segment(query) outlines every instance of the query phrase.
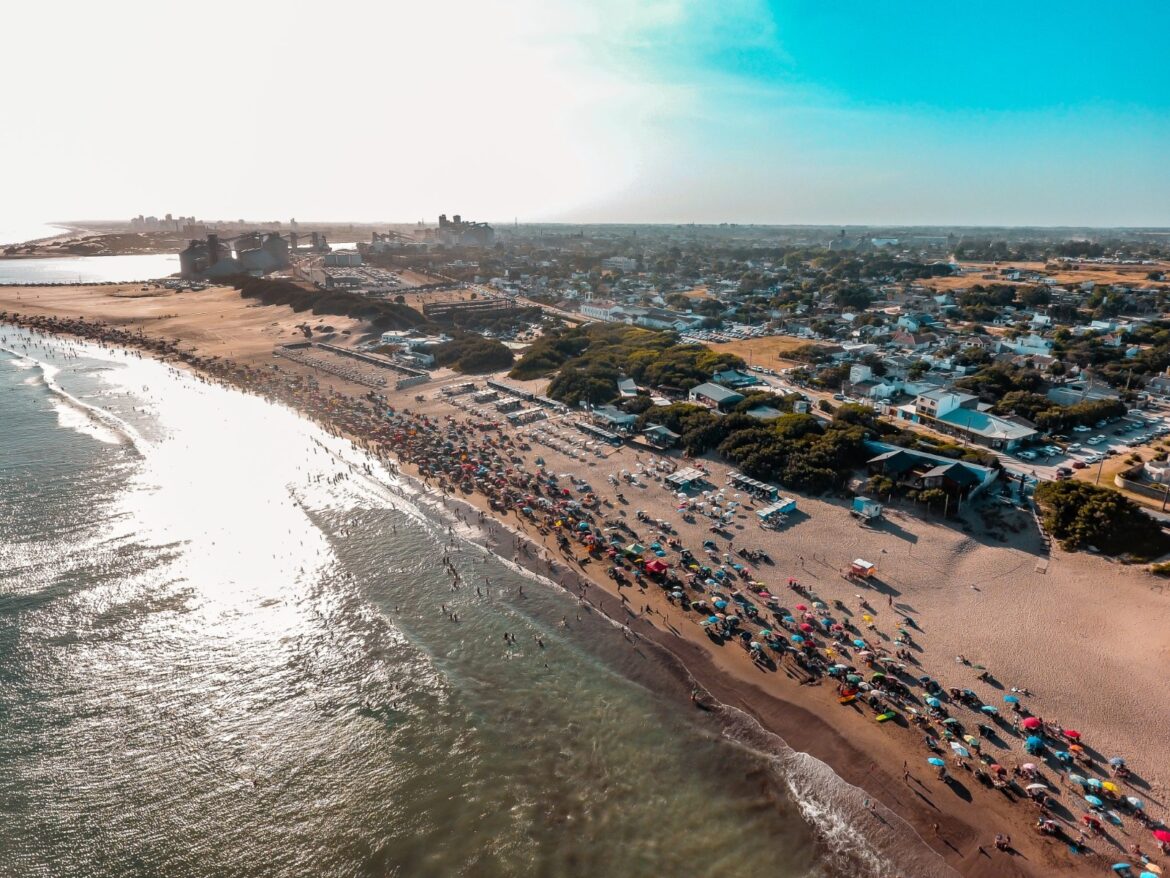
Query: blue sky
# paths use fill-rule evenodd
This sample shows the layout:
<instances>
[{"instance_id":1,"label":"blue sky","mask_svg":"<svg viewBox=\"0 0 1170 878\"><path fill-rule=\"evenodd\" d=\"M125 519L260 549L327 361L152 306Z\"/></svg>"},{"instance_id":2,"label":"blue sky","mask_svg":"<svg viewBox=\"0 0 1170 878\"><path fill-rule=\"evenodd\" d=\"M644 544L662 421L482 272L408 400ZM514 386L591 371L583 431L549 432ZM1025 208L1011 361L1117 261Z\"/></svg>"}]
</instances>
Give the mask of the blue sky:
<instances>
[{"instance_id":1,"label":"blue sky","mask_svg":"<svg viewBox=\"0 0 1170 878\"><path fill-rule=\"evenodd\" d=\"M20 4L9 13L0 77L36 86L9 90L0 159L8 169L0 220L59 219L173 213L205 217L302 218L408 221L445 212L493 220L910 224L1170 225L1170 4L1134 0L1123 4L1024 2L957 3L725 0L452 0L437 4L336 0L327 10L314 0L286 0L278 17L262 4L209 0L178 24L164 4L141 0L78 7L62 22L50 4Z\"/></svg>"}]
</instances>

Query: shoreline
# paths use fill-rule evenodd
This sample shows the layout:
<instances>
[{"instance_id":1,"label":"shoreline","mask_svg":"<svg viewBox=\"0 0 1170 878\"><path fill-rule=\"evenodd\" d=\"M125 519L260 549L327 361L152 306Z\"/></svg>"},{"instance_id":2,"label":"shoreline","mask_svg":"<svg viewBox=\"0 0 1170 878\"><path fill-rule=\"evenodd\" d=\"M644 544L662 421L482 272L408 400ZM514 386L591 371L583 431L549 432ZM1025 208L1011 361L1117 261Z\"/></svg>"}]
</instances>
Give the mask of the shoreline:
<instances>
[{"instance_id":1,"label":"shoreline","mask_svg":"<svg viewBox=\"0 0 1170 878\"><path fill-rule=\"evenodd\" d=\"M747 673L732 673L722 660L698 640L673 630L660 610L655 622L662 620L661 627L631 610L609 580L600 581L558 560L556 574L569 573L595 593L600 612L628 625L632 632L661 648L690 676L730 709L741 710L796 751L809 754L830 766L845 783L855 786L908 820L922 842L931 835L932 824L940 825L935 841L950 866L967 875L1016 875L1101 871L1089 858L1069 859L1030 838L1020 838L1019 845L1028 858L980 857L976 847L989 844L989 830L974 823L1014 814L1012 829L1020 833L1018 804L1014 810L981 800L975 810L963 810L946 801L923 804L940 795L939 785L931 783L910 787L897 778L899 761L911 754L916 775L921 774L921 749L911 751L906 740L892 740L872 724L863 727L852 720L839 732L833 719L846 713L840 706L823 707L811 702L794 680L787 681L791 691L766 691ZM207 379L229 383L245 392L262 393L221 373L226 369L251 368L232 361L181 350L177 344L148 336L128 337L120 346L136 349L176 366L193 369ZM319 415L277 398L333 433L345 433L357 446L371 452L369 440ZM522 520L513 514L495 524L516 535L511 518L527 532ZM484 497L474 496L483 503L468 505L493 517ZM399 473L418 478L418 471L403 461ZM115 327L93 324L88 331L108 333ZM57 333L94 341L94 337L62 330ZM536 544L551 551L547 537ZM833 571L828 564L822 574ZM534 574L546 577L538 568Z\"/></svg>"},{"instance_id":2,"label":"shoreline","mask_svg":"<svg viewBox=\"0 0 1170 878\"><path fill-rule=\"evenodd\" d=\"M495 518L467 498L444 492L429 483L412 463L380 454L356 436L282 400L265 397L267 402L283 405L387 467L392 477L412 486L414 497L397 486L386 486L407 500L478 531L484 542L464 533L463 538L579 601L625 631L633 647L648 646L659 666L676 683L677 691L664 695L689 715L688 721L708 727L734 745L745 746L771 760L804 755L816 759L863 802L880 799L874 773L849 771L846 767L868 764L867 754L818 716L799 705L733 680L681 637L672 637L633 611L625 599L562 560L555 560L551 545L505 519ZM925 869L898 870L897 876L959 876L900 813L884 806L874 830L884 827L896 835L873 847L870 855L909 864L928 859ZM148 354L158 361L239 392L265 396L246 385L235 384L182 360L178 362L140 347L100 345ZM805 815L801 813L831 857L848 856L848 851L834 850L815 820ZM946 821L947 830L960 839L975 831L964 821ZM473 514L485 513L482 521L463 519L453 513L452 503ZM510 558L500 547L484 544L511 540L517 549ZM67 333L47 333L93 344L89 336ZM800 807L797 795L788 787L782 795ZM866 819L860 801L850 817ZM747 718L756 728L742 729L743 722L735 713ZM522 545L534 550L530 553L518 551ZM1001 875L1027 874L999 871Z\"/></svg>"}]
</instances>

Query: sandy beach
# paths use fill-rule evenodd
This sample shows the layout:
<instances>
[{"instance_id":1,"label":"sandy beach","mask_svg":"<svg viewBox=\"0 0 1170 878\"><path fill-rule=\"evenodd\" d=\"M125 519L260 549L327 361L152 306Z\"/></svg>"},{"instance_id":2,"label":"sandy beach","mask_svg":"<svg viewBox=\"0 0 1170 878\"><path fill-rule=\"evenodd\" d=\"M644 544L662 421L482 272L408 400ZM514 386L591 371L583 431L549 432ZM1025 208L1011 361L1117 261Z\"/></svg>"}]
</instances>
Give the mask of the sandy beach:
<instances>
[{"instance_id":1,"label":"sandy beach","mask_svg":"<svg viewBox=\"0 0 1170 878\"><path fill-rule=\"evenodd\" d=\"M951 522L894 507L876 528L860 527L841 500L797 496L800 512L778 531L760 529L749 497L729 527L734 541L712 535L701 514L693 525L681 520L672 491L650 477L614 489L605 478L617 472L687 464L681 457L630 447L570 456L566 437L582 437L562 417L505 433L532 446L520 455L528 472L542 456L549 472L581 475L610 507L598 510L605 519L621 514L646 539L653 531L635 518L636 509L673 524L679 541L701 559L704 539L716 540L716 562L741 547L764 549L775 562L750 569L785 608L817 600L846 607L834 613L862 627L864 613L873 618L865 640L893 651L900 627L911 632L909 674L930 676L947 688L970 688L1003 716L995 737L983 736L983 750L1008 769L1029 761L1003 698L1014 687L1030 692L1019 697L1029 714L1080 732L1091 765L1072 770L1108 781L1108 758L1123 755L1132 771L1120 794L1141 797L1151 818L1166 820L1170 749L1164 731L1170 715L1162 668L1170 643L1170 602L1161 579L1103 558L1046 549L1029 518L1013 509L991 514L972 508ZM811 677L785 656L775 671L759 667L736 642L715 643L698 624L702 615L684 608L657 585L619 587L578 543L562 555L554 538L516 510L497 512L477 492L462 499L540 544L558 561L552 578L581 578L591 602L628 625L632 636L654 640L679 659L713 700L741 709L796 749L822 760L881 805L872 819L884 820L885 808L905 821L961 875L1105 874L1113 861L1137 862L1128 852L1135 842L1157 862L1170 866L1146 827L1125 811L1077 856L1065 842L1036 834L1037 806L1013 793L984 786L945 753L952 782L939 781L927 760L922 731L904 723L877 724L869 707L839 704L833 680ZM365 330L357 321L256 304L227 287L182 294L135 286L0 288L0 311L98 322L170 344L170 351L269 371L273 346L302 338L298 325L328 326L327 339L342 345L357 341ZM438 370L430 383L389 396L391 405L436 419L475 417L437 391L467 378ZM1033 759L1050 791L1049 813L1075 839L1087 807L1079 789L1063 788L1055 770ZM283 374L313 376L321 387L362 399L370 387L281 359ZM877 564L877 577L864 585L843 575L851 559L860 557ZM724 488L729 469L717 460L703 460L711 486ZM971 728L982 719L953 702L947 709ZM1010 834L1013 853L999 852L992 843L997 832ZM533 442L534 429L563 438L545 445ZM792 577L807 589L799 595L785 585ZM678 567L678 554L663 559Z\"/></svg>"}]
</instances>

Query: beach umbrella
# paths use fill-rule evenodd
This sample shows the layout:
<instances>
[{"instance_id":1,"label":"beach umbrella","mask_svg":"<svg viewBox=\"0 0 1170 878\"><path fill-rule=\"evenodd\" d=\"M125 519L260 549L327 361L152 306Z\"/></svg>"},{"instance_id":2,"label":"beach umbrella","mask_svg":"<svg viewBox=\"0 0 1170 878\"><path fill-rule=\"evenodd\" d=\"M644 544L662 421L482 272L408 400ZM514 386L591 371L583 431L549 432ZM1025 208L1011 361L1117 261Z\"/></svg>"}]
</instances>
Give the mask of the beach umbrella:
<instances>
[{"instance_id":1,"label":"beach umbrella","mask_svg":"<svg viewBox=\"0 0 1170 878\"><path fill-rule=\"evenodd\" d=\"M1065 750L1057 750L1053 755L1062 762L1072 762L1072 754Z\"/></svg>"},{"instance_id":2,"label":"beach umbrella","mask_svg":"<svg viewBox=\"0 0 1170 878\"><path fill-rule=\"evenodd\" d=\"M858 683L862 682L862 676L855 674L848 674L846 677L847 682L854 683Z\"/></svg>"},{"instance_id":3,"label":"beach umbrella","mask_svg":"<svg viewBox=\"0 0 1170 878\"><path fill-rule=\"evenodd\" d=\"M807 610L808 608L806 605L802 604L797 604L796 606L795 604L795 609L802 612Z\"/></svg>"},{"instance_id":4,"label":"beach umbrella","mask_svg":"<svg viewBox=\"0 0 1170 878\"><path fill-rule=\"evenodd\" d=\"M968 758L970 755L969 751L960 744L956 742L952 742L950 746L953 751L962 758Z\"/></svg>"},{"instance_id":5,"label":"beach umbrella","mask_svg":"<svg viewBox=\"0 0 1170 878\"><path fill-rule=\"evenodd\" d=\"M1095 778L1090 778L1086 781L1088 786L1094 789L1101 789L1102 783L1099 779Z\"/></svg>"},{"instance_id":6,"label":"beach umbrella","mask_svg":"<svg viewBox=\"0 0 1170 878\"><path fill-rule=\"evenodd\" d=\"M1026 763L1021 765L1021 769L1027 771L1035 771L1037 766L1033 763Z\"/></svg>"},{"instance_id":7,"label":"beach umbrella","mask_svg":"<svg viewBox=\"0 0 1170 878\"><path fill-rule=\"evenodd\" d=\"M1025 747L1030 748L1039 748L1043 743L1041 738L1037 736L1029 736L1025 741Z\"/></svg>"},{"instance_id":8,"label":"beach umbrella","mask_svg":"<svg viewBox=\"0 0 1170 878\"><path fill-rule=\"evenodd\" d=\"M1085 801L1089 803L1092 807L1102 807L1105 803L1098 797L1093 795L1085 796Z\"/></svg>"},{"instance_id":9,"label":"beach umbrella","mask_svg":"<svg viewBox=\"0 0 1170 878\"><path fill-rule=\"evenodd\" d=\"M719 621L718 617L713 615L708 617L707 621L711 624L715 624Z\"/></svg>"},{"instance_id":10,"label":"beach umbrella","mask_svg":"<svg viewBox=\"0 0 1170 878\"><path fill-rule=\"evenodd\" d=\"M1116 767L1120 767L1125 765L1125 759L1121 757L1116 756L1109 759L1109 765Z\"/></svg>"},{"instance_id":11,"label":"beach umbrella","mask_svg":"<svg viewBox=\"0 0 1170 878\"><path fill-rule=\"evenodd\" d=\"M1139 874L1139 878L1158 878L1158 874L1148 870L1144 870Z\"/></svg>"},{"instance_id":12,"label":"beach umbrella","mask_svg":"<svg viewBox=\"0 0 1170 878\"><path fill-rule=\"evenodd\" d=\"M873 621L873 617L871 615L867 614L863 614L862 618L864 622L869 622Z\"/></svg>"},{"instance_id":13,"label":"beach umbrella","mask_svg":"<svg viewBox=\"0 0 1170 878\"><path fill-rule=\"evenodd\" d=\"M1003 698L1004 702L1011 704L1015 704L1019 703L1019 699L1016 695L1004 695Z\"/></svg>"},{"instance_id":14,"label":"beach umbrella","mask_svg":"<svg viewBox=\"0 0 1170 878\"><path fill-rule=\"evenodd\" d=\"M726 608L729 603L725 600L718 600L713 603L717 608L722 609Z\"/></svg>"},{"instance_id":15,"label":"beach umbrella","mask_svg":"<svg viewBox=\"0 0 1170 878\"><path fill-rule=\"evenodd\" d=\"M1065 730L1063 733L1066 738L1073 740L1079 740L1081 737L1081 732L1074 730Z\"/></svg>"},{"instance_id":16,"label":"beach umbrella","mask_svg":"<svg viewBox=\"0 0 1170 878\"><path fill-rule=\"evenodd\" d=\"M929 764L937 767L941 767L945 766L945 761L936 757L932 757L927 760Z\"/></svg>"},{"instance_id":17,"label":"beach umbrella","mask_svg":"<svg viewBox=\"0 0 1170 878\"><path fill-rule=\"evenodd\" d=\"M948 726L956 726L961 725L960 721L957 718L951 717L943 721L943 725Z\"/></svg>"},{"instance_id":18,"label":"beach umbrella","mask_svg":"<svg viewBox=\"0 0 1170 878\"><path fill-rule=\"evenodd\" d=\"M991 705L984 705L980 708L982 712L992 715L998 715L998 709Z\"/></svg>"},{"instance_id":19,"label":"beach umbrella","mask_svg":"<svg viewBox=\"0 0 1170 878\"><path fill-rule=\"evenodd\" d=\"M1025 789L1030 792L1034 791L1047 790L1047 787L1043 784L1035 783L1027 786Z\"/></svg>"},{"instance_id":20,"label":"beach umbrella","mask_svg":"<svg viewBox=\"0 0 1170 878\"><path fill-rule=\"evenodd\" d=\"M979 742L977 737L967 734L962 737L968 744L974 747L979 747Z\"/></svg>"},{"instance_id":21,"label":"beach umbrella","mask_svg":"<svg viewBox=\"0 0 1170 878\"><path fill-rule=\"evenodd\" d=\"M1136 809L1140 809L1144 808L1144 803L1140 798L1133 796L1127 796L1126 801L1130 806Z\"/></svg>"},{"instance_id":22,"label":"beach umbrella","mask_svg":"<svg viewBox=\"0 0 1170 878\"><path fill-rule=\"evenodd\" d=\"M798 634L794 634L791 638L792 641L799 644L804 642L805 638Z\"/></svg>"},{"instance_id":23,"label":"beach umbrella","mask_svg":"<svg viewBox=\"0 0 1170 878\"><path fill-rule=\"evenodd\" d=\"M795 618L790 615L786 615L782 617L783 621L790 624L795 623Z\"/></svg>"},{"instance_id":24,"label":"beach umbrella","mask_svg":"<svg viewBox=\"0 0 1170 878\"><path fill-rule=\"evenodd\" d=\"M1170 830L1162 829L1155 829L1152 833L1155 838L1161 842L1166 843L1170 843Z\"/></svg>"},{"instance_id":25,"label":"beach umbrella","mask_svg":"<svg viewBox=\"0 0 1170 878\"><path fill-rule=\"evenodd\" d=\"M1127 863L1116 863L1111 867L1114 872L1123 872L1132 870L1132 866Z\"/></svg>"},{"instance_id":26,"label":"beach umbrella","mask_svg":"<svg viewBox=\"0 0 1170 878\"><path fill-rule=\"evenodd\" d=\"M1104 781L1101 785L1103 789L1109 792L1114 793L1119 792L1119 789L1115 783L1108 781Z\"/></svg>"},{"instance_id":27,"label":"beach umbrella","mask_svg":"<svg viewBox=\"0 0 1170 878\"><path fill-rule=\"evenodd\" d=\"M814 601L813 606L818 609L824 609L828 606L824 602L820 601Z\"/></svg>"},{"instance_id":28,"label":"beach umbrella","mask_svg":"<svg viewBox=\"0 0 1170 878\"><path fill-rule=\"evenodd\" d=\"M800 630L806 633L813 631L814 629L812 625L806 622L807 623L801 623L799 627Z\"/></svg>"},{"instance_id":29,"label":"beach umbrella","mask_svg":"<svg viewBox=\"0 0 1170 878\"><path fill-rule=\"evenodd\" d=\"M1025 729L1032 730L1039 728L1041 725L1041 721L1035 717L1027 717L1021 722L1021 726Z\"/></svg>"},{"instance_id":30,"label":"beach umbrella","mask_svg":"<svg viewBox=\"0 0 1170 878\"><path fill-rule=\"evenodd\" d=\"M937 698L932 696L926 698L925 702L928 706L936 708L941 707L941 701Z\"/></svg>"},{"instance_id":31,"label":"beach umbrella","mask_svg":"<svg viewBox=\"0 0 1170 878\"><path fill-rule=\"evenodd\" d=\"M859 639L853 639L853 645L858 648L861 648L865 646L864 641Z\"/></svg>"}]
</instances>

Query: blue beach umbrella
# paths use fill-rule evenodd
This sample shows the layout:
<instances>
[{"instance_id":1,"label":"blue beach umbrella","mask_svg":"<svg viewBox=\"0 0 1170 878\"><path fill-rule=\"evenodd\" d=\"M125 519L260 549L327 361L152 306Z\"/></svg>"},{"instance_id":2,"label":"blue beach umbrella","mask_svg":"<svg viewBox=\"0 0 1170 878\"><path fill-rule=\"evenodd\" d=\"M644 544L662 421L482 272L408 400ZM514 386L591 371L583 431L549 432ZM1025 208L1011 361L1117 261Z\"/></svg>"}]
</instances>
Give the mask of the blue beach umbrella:
<instances>
[{"instance_id":1,"label":"blue beach umbrella","mask_svg":"<svg viewBox=\"0 0 1170 878\"><path fill-rule=\"evenodd\" d=\"M936 757L932 757L927 760L929 764L937 767L941 767L945 766L945 762L941 759Z\"/></svg>"},{"instance_id":2,"label":"blue beach umbrella","mask_svg":"<svg viewBox=\"0 0 1170 878\"><path fill-rule=\"evenodd\" d=\"M805 639L804 637L798 634L791 635L791 640L796 643L803 643Z\"/></svg>"},{"instance_id":3,"label":"blue beach umbrella","mask_svg":"<svg viewBox=\"0 0 1170 878\"><path fill-rule=\"evenodd\" d=\"M937 708L941 706L942 702L938 698L934 697L927 697L924 702L931 707Z\"/></svg>"},{"instance_id":4,"label":"blue beach umbrella","mask_svg":"<svg viewBox=\"0 0 1170 878\"><path fill-rule=\"evenodd\" d=\"M982 712L992 715L998 715L998 709L991 705L984 705L980 708Z\"/></svg>"},{"instance_id":5,"label":"blue beach umbrella","mask_svg":"<svg viewBox=\"0 0 1170 878\"><path fill-rule=\"evenodd\" d=\"M1087 781L1087 785L1091 788L1096 789L1101 789L1102 783L1099 779L1095 778L1089 778Z\"/></svg>"},{"instance_id":6,"label":"blue beach umbrella","mask_svg":"<svg viewBox=\"0 0 1170 878\"><path fill-rule=\"evenodd\" d=\"M1104 803L1103 800L1096 796L1090 795L1085 796L1085 801L1089 804L1094 807L1102 807Z\"/></svg>"},{"instance_id":7,"label":"blue beach umbrella","mask_svg":"<svg viewBox=\"0 0 1170 878\"><path fill-rule=\"evenodd\" d=\"M1024 743L1025 748L1033 749L1031 748L1039 749L1043 743L1041 738L1037 736L1029 736Z\"/></svg>"},{"instance_id":8,"label":"blue beach umbrella","mask_svg":"<svg viewBox=\"0 0 1170 878\"><path fill-rule=\"evenodd\" d=\"M864 648L865 644L864 640L857 639L853 639L853 645L858 648Z\"/></svg>"},{"instance_id":9,"label":"blue beach umbrella","mask_svg":"<svg viewBox=\"0 0 1170 878\"><path fill-rule=\"evenodd\" d=\"M1004 695L1003 698L1004 702L1011 704L1015 704L1019 703L1019 699L1016 695Z\"/></svg>"},{"instance_id":10,"label":"blue beach umbrella","mask_svg":"<svg viewBox=\"0 0 1170 878\"><path fill-rule=\"evenodd\" d=\"M1134 796L1127 796L1126 801L1130 806L1136 809L1143 809L1144 805L1143 800Z\"/></svg>"}]
</instances>

